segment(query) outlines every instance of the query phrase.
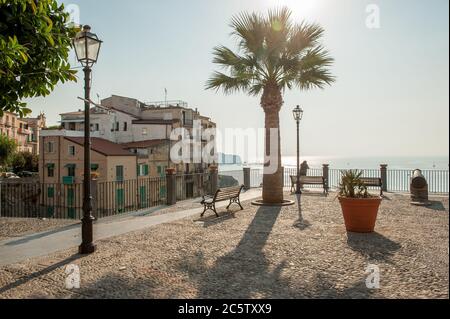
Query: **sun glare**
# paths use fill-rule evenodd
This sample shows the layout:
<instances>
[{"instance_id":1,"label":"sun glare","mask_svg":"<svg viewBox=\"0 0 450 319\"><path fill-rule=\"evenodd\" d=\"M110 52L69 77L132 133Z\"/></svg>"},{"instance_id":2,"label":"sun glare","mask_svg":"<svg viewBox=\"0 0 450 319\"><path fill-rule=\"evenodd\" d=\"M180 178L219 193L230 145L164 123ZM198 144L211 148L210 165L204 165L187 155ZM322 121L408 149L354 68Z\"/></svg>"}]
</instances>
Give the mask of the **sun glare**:
<instances>
[{"instance_id":1,"label":"sun glare","mask_svg":"<svg viewBox=\"0 0 450 319\"><path fill-rule=\"evenodd\" d=\"M311 17L317 10L320 4L321 0L267 0L267 4L272 7L281 7L285 6L289 7L292 11L294 18L304 18Z\"/></svg>"}]
</instances>

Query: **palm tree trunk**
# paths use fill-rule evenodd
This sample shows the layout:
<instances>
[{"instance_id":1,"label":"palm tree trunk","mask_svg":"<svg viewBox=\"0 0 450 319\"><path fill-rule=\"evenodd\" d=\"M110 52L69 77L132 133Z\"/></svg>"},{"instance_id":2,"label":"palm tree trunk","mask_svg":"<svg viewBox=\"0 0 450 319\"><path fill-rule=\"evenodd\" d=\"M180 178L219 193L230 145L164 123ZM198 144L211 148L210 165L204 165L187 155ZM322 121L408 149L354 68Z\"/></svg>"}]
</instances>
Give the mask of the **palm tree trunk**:
<instances>
[{"instance_id":1,"label":"palm tree trunk","mask_svg":"<svg viewBox=\"0 0 450 319\"><path fill-rule=\"evenodd\" d=\"M281 158L281 142L279 124L279 112L283 103L283 101L280 89L276 85L268 86L265 87L261 102L261 106L263 107L265 114L265 150L266 158L272 159L270 162L265 164L263 180L263 202L270 204L279 204L283 202L283 176ZM276 138L271 137L271 132L277 134ZM271 145L271 140L276 142L278 145ZM276 132L272 130L276 128Z\"/></svg>"}]
</instances>

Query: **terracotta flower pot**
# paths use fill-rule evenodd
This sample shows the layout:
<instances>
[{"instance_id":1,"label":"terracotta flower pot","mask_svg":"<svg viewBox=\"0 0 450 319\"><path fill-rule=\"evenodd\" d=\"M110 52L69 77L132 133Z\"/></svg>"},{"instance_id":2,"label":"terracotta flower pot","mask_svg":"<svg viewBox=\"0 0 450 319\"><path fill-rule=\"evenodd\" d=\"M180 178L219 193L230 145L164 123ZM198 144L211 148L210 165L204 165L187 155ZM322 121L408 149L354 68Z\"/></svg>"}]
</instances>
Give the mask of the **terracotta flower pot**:
<instances>
[{"instance_id":1,"label":"terracotta flower pot","mask_svg":"<svg viewBox=\"0 0 450 319\"><path fill-rule=\"evenodd\" d=\"M172 175L175 174L176 170L175 168L167 168L166 170L166 174L168 175Z\"/></svg>"},{"instance_id":2,"label":"terracotta flower pot","mask_svg":"<svg viewBox=\"0 0 450 319\"><path fill-rule=\"evenodd\" d=\"M369 233L374 232L379 207L381 203L382 199L381 197L367 198L348 198L340 197L339 199L342 209L344 219L347 231L351 232L362 233Z\"/></svg>"}]
</instances>

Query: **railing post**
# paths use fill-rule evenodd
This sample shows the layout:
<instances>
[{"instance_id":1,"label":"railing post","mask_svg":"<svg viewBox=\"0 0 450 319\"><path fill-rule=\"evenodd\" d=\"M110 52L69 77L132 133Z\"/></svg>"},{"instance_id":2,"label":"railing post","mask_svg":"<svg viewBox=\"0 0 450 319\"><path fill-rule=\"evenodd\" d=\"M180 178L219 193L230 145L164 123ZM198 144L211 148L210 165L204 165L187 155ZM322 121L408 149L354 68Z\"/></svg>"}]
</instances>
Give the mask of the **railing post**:
<instances>
[{"instance_id":1,"label":"railing post","mask_svg":"<svg viewBox=\"0 0 450 319\"><path fill-rule=\"evenodd\" d=\"M323 176L325 180L325 184L326 190L329 190L329 164L323 164Z\"/></svg>"},{"instance_id":2,"label":"railing post","mask_svg":"<svg viewBox=\"0 0 450 319\"><path fill-rule=\"evenodd\" d=\"M211 186L211 194L215 194L218 189L218 167L214 165L211 165L209 168L210 172Z\"/></svg>"},{"instance_id":3,"label":"railing post","mask_svg":"<svg viewBox=\"0 0 450 319\"><path fill-rule=\"evenodd\" d=\"M166 180L167 196L166 194L167 200L167 205L172 206L170 205L175 205L177 201L176 186L176 180L175 169L173 168L169 168L167 169L166 170Z\"/></svg>"},{"instance_id":4,"label":"railing post","mask_svg":"<svg viewBox=\"0 0 450 319\"><path fill-rule=\"evenodd\" d=\"M387 192L388 190L388 186L387 171L388 165L386 164L381 164L380 167L380 175L382 182L382 188L383 192Z\"/></svg>"},{"instance_id":5,"label":"railing post","mask_svg":"<svg viewBox=\"0 0 450 319\"><path fill-rule=\"evenodd\" d=\"M98 206L97 190L98 188L98 180L96 179L91 179L91 186L92 204L92 213L95 218L98 219L98 210L97 212Z\"/></svg>"},{"instance_id":6,"label":"railing post","mask_svg":"<svg viewBox=\"0 0 450 319\"><path fill-rule=\"evenodd\" d=\"M244 182L244 188L245 190L249 190L251 187L251 168L247 167L245 167L243 168Z\"/></svg>"}]
</instances>

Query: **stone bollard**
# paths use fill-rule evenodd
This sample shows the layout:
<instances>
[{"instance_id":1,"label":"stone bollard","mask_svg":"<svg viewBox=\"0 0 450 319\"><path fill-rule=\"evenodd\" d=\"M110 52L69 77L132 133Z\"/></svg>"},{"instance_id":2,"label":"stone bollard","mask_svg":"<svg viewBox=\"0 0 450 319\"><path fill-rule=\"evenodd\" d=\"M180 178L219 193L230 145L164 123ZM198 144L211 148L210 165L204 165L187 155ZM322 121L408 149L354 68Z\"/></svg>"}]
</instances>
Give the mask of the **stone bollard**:
<instances>
[{"instance_id":1,"label":"stone bollard","mask_svg":"<svg viewBox=\"0 0 450 319\"><path fill-rule=\"evenodd\" d=\"M329 184L330 186L329 179L329 164L323 164L323 176L325 180L325 186L327 192L329 189Z\"/></svg>"},{"instance_id":2,"label":"stone bollard","mask_svg":"<svg viewBox=\"0 0 450 319\"><path fill-rule=\"evenodd\" d=\"M416 168L413 173L410 182L411 204L416 205L423 206L427 206L431 205L429 201L429 196L428 183L421 170Z\"/></svg>"},{"instance_id":3,"label":"stone bollard","mask_svg":"<svg viewBox=\"0 0 450 319\"><path fill-rule=\"evenodd\" d=\"M249 190L251 187L251 168L247 167L245 167L244 169L243 167L244 184L244 188L245 190Z\"/></svg>"},{"instance_id":4,"label":"stone bollard","mask_svg":"<svg viewBox=\"0 0 450 319\"><path fill-rule=\"evenodd\" d=\"M388 186L387 171L388 165L386 164L381 164L380 167L380 175L382 182L382 190L383 192L387 192L388 190Z\"/></svg>"},{"instance_id":5,"label":"stone bollard","mask_svg":"<svg viewBox=\"0 0 450 319\"><path fill-rule=\"evenodd\" d=\"M214 165L209 166L210 174L211 190L211 194L215 194L218 189L218 167Z\"/></svg>"},{"instance_id":6,"label":"stone bollard","mask_svg":"<svg viewBox=\"0 0 450 319\"><path fill-rule=\"evenodd\" d=\"M174 168L170 168L166 169L166 178L167 198L167 205L172 206L170 205L175 205L177 201L176 190L176 172Z\"/></svg>"}]
</instances>

